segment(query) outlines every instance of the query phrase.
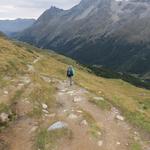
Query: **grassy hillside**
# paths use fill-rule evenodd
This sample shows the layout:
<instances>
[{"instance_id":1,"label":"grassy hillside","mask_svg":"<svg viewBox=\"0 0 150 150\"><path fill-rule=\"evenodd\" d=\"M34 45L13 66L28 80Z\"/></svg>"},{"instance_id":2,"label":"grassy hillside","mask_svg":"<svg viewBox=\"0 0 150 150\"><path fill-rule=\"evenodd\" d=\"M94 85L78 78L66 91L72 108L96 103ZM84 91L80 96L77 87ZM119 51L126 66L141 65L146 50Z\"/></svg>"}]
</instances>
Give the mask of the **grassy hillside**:
<instances>
[{"instance_id":1,"label":"grassy hillside","mask_svg":"<svg viewBox=\"0 0 150 150\"><path fill-rule=\"evenodd\" d=\"M109 79L101 77L96 76L90 72L90 70L81 66L74 61L63 56L56 54L52 52L42 52L41 50L26 44L21 43L13 42L1 36L0 39L0 88L1 86L0 95L0 112L8 112L12 111L13 113L12 118L14 118L10 120L13 121L15 117L14 117L18 112L18 110L14 110L13 106L17 104L21 107L18 103L24 99L28 99L32 103L33 107L31 110L26 110L28 115L39 120L41 127L46 125L42 121L42 117L41 102L46 103L49 107L51 111L58 105L55 100L55 92L56 90L52 82L51 84L45 82L44 80L50 79L54 79L54 83L56 79L65 80L66 78L66 70L67 66L71 64L75 67L76 73L74 80L76 84L94 93L98 96L102 96L109 102L120 109L125 116L128 121L150 133L150 91L142 88L138 88L122 80L118 79ZM48 120L48 122L54 122L54 120ZM6 89L9 93L9 96L7 96ZM0 125L3 130L4 125ZM4 97L4 93L6 94Z\"/></svg>"},{"instance_id":2,"label":"grassy hillside","mask_svg":"<svg viewBox=\"0 0 150 150\"><path fill-rule=\"evenodd\" d=\"M66 79L66 68L70 63L75 67L76 71L75 82L80 85L89 90L97 94L97 95L101 95L99 91L101 91L104 96L112 103L117 106L122 110L129 120L138 125L150 131L150 91L140 88L138 88L128 83L121 80L113 79L107 79L96 76L92 74L85 68L79 65L74 61L65 57L58 55L54 53L41 52L40 49L35 48L28 45L17 43L12 42L1 37L0 40L0 65L1 83L3 83L3 78L7 76L15 77L23 74L27 73L27 64L30 64L35 59L40 56L43 58L39 62L35 64L35 68L42 74L53 77L61 79Z\"/></svg>"}]
</instances>

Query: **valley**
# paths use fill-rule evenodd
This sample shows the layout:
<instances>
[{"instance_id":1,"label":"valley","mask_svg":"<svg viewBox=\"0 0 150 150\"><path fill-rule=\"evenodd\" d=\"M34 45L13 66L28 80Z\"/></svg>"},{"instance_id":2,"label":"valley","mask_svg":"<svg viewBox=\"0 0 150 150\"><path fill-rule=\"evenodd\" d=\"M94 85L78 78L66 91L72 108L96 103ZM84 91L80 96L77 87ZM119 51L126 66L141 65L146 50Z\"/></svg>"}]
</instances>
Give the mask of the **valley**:
<instances>
[{"instance_id":1,"label":"valley","mask_svg":"<svg viewBox=\"0 0 150 150\"><path fill-rule=\"evenodd\" d=\"M83 64L90 65L96 65L111 69L117 72L121 72L135 75L143 79L149 80L150 62L150 50L149 46L150 40L149 41L150 34L149 30L150 24L150 2L143 0L138 1L136 0L125 0L121 1L111 0L82 0L79 4L68 10L65 10L54 7L52 7L44 12L36 21L33 25L24 31L17 34L14 38L24 41L39 47L40 48L52 49L57 52L64 55L68 56L78 61Z\"/></svg>"}]
</instances>

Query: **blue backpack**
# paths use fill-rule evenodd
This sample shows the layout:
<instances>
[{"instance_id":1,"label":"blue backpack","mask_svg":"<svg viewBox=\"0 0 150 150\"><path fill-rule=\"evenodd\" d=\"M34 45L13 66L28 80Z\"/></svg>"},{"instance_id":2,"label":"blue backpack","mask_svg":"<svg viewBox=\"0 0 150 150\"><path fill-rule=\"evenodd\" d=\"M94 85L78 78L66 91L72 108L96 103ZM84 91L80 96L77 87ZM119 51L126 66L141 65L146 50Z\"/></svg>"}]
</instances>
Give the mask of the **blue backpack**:
<instances>
[{"instance_id":1,"label":"blue backpack","mask_svg":"<svg viewBox=\"0 0 150 150\"><path fill-rule=\"evenodd\" d=\"M74 75L74 71L72 67L69 67L67 70L67 75L68 77L72 77Z\"/></svg>"}]
</instances>

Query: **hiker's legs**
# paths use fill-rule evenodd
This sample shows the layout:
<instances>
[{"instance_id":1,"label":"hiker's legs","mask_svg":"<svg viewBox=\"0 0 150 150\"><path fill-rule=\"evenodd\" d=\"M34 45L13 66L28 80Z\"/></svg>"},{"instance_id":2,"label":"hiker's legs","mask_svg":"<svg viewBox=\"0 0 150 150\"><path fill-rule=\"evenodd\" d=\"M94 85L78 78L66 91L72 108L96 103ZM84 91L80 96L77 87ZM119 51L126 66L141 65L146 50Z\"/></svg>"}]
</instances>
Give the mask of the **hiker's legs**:
<instances>
[{"instance_id":1,"label":"hiker's legs","mask_svg":"<svg viewBox=\"0 0 150 150\"><path fill-rule=\"evenodd\" d=\"M70 86L72 86L72 77L69 77L70 82Z\"/></svg>"}]
</instances>

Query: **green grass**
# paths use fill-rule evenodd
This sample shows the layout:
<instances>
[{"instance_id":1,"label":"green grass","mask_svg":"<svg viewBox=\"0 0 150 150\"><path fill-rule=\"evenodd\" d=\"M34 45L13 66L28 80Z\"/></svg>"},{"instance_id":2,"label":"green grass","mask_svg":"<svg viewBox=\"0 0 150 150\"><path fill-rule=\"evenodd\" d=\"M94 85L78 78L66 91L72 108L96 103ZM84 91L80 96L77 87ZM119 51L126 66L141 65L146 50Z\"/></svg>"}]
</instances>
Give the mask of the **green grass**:
<instances>
[{"instance_id":1,"label":"green grass","mask_svg":"<svg viewBox=\"0 0 150 150\"><path fill-rule=\"evenodd\" d=\"M20 101L20 99L24 93L27 88L28 88L28 84L26 85L22 88L16 91L12 98L11 99L11 104L16 103L19 99Z\"/></svg>"},{"instance_id":2,"label":"green grass","mask_svg":"<svg viewBox=\"0 0 150 150\"><path fill-rule=\"evenodd\" d=\"M5 87L11 83L11 81L4 79L4 76L0 75L0 87L1 89Z\"/></svg>"},{"instance_id":3,"label":"green grass","mask_svg":"<svg viewBox=\"0 0 150 150\"><path fill-rule=\"evenodd\" d=\"M42 115L43 114L42 109L42 103L46 104L48 106L49 110L50 111L54 110L56 105L56 101L54 96L56 92L55 90L56 90L54 86L51 84L45 82L41 77L38 72L36 74L32 74L31 76L32 82L34 85L34 86L30 94L29 93L29 98L31 102L32 102L34 106L33 110L34 111L30 114L34 117L40 118Z\"/></svg>"},{"instance_id":4,"label":"green grass","mask_svg":"<svg viewBox=\"0 0 150 150\"><path fill-rule=\"evenodd\" d=\"M106 99L102 100L98 100L93 98L93 97L90 96L89 98L89 102L93 103L94 104L100 108L101 109L106 110L110 110L111 109L111 105Z\"/></svg>"},{"instance_id":5,"label":"green grass","mask_svg":"<svg viewBox=\"0 0 150 150\"><path fill-rule=\"evenodd\" d=\"M34 105L32 112L29 112L28 115L30 117L40 119L42 116L43 112L42 111L42 107L38 104L39 105L35 104Z\"/></svg>"},{"instance_id":6,"label":"green grass","mask_svg":"<svg viewBox=\"0 0 150 150\"><path fill-rule=\"evenodd\" d=\"M53 85L53 84L48 83L44 81L41 77L41 72L36 71L38 72L31 74L30 73L31 80L33 84L33 86L29 94L28 95L30 101L33 105L33 110L28 115L31 117L35 118L40 119L44 113L43 114L42 108L43 110L42 105L42 103L46 104L48 106L48 110L49 112L53 112L53 109L54 111L56 105L56 101L54 96L56 92L56 90L54 86Z\"/></svg>"},{"instance_id":7,"label":"green grass","mask_svg":"<svg viewBox=\"0 0 150 150\"><path fill-rule=\"evenodd\" d=\"M72 138L72 132L68 129L60 129L52 131L48 131L48 130L44 128L45 129L40 129L38 133L36 141L36 145L37 149L44 150L56 149L57 147L57 143L58 145L59 140L65 137L71 140Z\"/></svg>"},{"instance_id":8,"label":"green grass","mask_svg":"<svg viewBox=\"0 0 150 150\"><path fill-rule=\"evenodd\" d=\"M131 150L142 150L141 145L138 143L136 142L131 145Z\"/></svg>"},{"instance_id":9,"label":"green grass","mask_svg":"<svg viewBox=\"0 0 150 150\"><path fill-rule=\"evenodd\" d=\"M10 109L8 105L1 103L0 106L0 113L4 112L7 113L8 113Z\"/></svg>"},{"instance_id":10,"label":"green grass","mask_svg":"<svg viewBox=\"0 0 150 150\"><path fill-rule=\"evenodd\" d=\"M124 112L124 115L128 117L126 118L132 123L139 127L141 127L148 131L150 131L150 118L146 118L146 117L143 113L137 112Z\"/></svg>"}]
</instances>

